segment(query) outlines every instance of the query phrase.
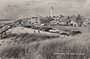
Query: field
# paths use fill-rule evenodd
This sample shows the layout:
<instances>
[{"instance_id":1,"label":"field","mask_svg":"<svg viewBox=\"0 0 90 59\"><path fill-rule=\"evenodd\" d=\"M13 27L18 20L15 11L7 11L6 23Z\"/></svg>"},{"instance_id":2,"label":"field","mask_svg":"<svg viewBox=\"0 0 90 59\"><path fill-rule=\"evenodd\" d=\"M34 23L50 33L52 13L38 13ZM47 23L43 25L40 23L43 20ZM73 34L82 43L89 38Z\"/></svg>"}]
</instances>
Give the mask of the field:
<instances>
[{"instance_id":1,"label":"field","mask_svg":"<svg viewBox=\"0 0 90 59\"><path fill-rule=\"evenodd\" d=\"M8 34L9 35L4 38L0 40L0 58L10 58L23 59L21 58L26 59L89 59L90 57L90 45L89 47L90 41L90 33L86 33L89 31L85 30L88 28L82 28L76 27L78 28L72 27L57 27L61 30L62 29L79 30L77 29L82 30L83 33L79 35L73 36L64 36L64 37L54 33L52 33L40 31L40 32L39 34L37 29L36 31L35 29L36 33L34 33L34 30L29 28L30 29L26 28L20 27L17 27L13 28L7 31Z\"/></svg>"}]
</instances>

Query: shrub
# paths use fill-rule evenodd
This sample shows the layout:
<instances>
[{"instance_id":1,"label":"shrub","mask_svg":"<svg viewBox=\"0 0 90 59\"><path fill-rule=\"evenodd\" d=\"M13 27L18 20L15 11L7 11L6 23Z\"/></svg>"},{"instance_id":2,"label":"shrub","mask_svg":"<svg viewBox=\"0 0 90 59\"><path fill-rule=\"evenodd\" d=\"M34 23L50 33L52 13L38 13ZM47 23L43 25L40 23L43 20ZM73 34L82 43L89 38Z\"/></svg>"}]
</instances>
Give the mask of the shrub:
<instances>
[{"instance_id":1,"label":"shrub","mask_svg":"<svg viewBox=\"0 0 90 59\"><path fill-rule=\"evenodd\" d=\"M11 38L12 37L16 37L18 35L16 34L11 34L3 35L2 33L1 37L2 35L2 39Z\"/></svg>"},{"instance_id":2,"label":"shrub","mask_svg":"<svg viewBox=\"0 0 90 59\"><path fill-rule=\"evenodd\" d=\"M24 33L17 35L15 39L18 39L19 37L19 41L21 41L25 43L28 43L33 42L39 40L44 40L52 38L58 38L59 36L50 35L42 34L33 34Z\"/></svg>"},{"instance_id":3,"label":"shrub","mask_svg":"<svg viewBox=\"0 0 90 59\"><path fill-rule=\"evenodd\" d=\"M27 43L23 44L19 43L20 44L16 43L12 44L14 45L10 45L6 47L1 50L0 51L0 58L4 58L3 59L5 58L10 59L11 58L20 59L24 58L25 59L33 59L37 56L36 55L38 49L39 43L31 43L33 44L29 43L31 44L25 44Z\"/></svg>"},{"instance_id":4,"label":"shrub","mask_svg":"<svg viewBox=\"0 0 90 59\"><path fill-rule=\"evenodd\" d=\"M52 43L47 45L46 45L41 48L39 52L44 58L49 59L56 59L56 56L54 55L56 44Z\"/></svg>"},{"instance_id":5,"label":"shrub","mask_svg":"<svg viewBox=\"0 0 90 59\"><path fill-rule=\"evenodd\" d=\"M66 42L59 43L55 42L57 43L54 42L53 44L52 42L48 44L47 44L40 49L39 52L44 58L49 59L61 59L59 58L64 59L84 59L88 57L89 59L90 55L90 51L89 50L90 48L87 49L85 46L79 44L75 44L71 46L72 45L67 45L70 43L66 43L69 41L64 41ZM59 53L64 53L64 55L60 55ZM75 53L75 55L73 55L70 53ZM67 54L68 52L69 54ZM55 54L56 53L58 54Z\"/></svg>"},{"instance_id":6,"label":"shrub","mask_svg":"<svg viewBox=\"0 0 90 59\"><path fill-rule=\"evenodd\" d=\"M3 58L20 58L24 56L25 56L25 48L19 45L12 45L14 46L9 46L3 49L0 53L0 57Z\"/></svg>"}]
</instances>

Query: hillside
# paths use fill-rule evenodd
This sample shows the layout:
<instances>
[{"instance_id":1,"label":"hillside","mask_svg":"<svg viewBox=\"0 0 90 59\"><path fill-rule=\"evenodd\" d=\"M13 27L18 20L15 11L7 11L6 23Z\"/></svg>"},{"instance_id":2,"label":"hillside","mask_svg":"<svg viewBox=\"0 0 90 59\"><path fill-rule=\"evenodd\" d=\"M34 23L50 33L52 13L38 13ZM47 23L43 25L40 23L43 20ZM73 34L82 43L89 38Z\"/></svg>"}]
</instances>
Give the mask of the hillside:
<instances>
[{"instance_id":1,"label":"hillside","mask_svg":"<svg viewBox=\"0 0 90 59\"><path fill-rule=\"evenodd\" d=\"M8 39L0 40L0 42L4 41L3 42L3 43L4 44L0 43L1 45L2 49L1 49L0 53L1 51L0 55L1 57L14 58L22 58L29 59L27 58L34 59L57 59L55 58L60 59L60 58L65 59L67 56L67 59L71 59L74 58L79 59L77 58L81 59L88 58L86 57L90 58L90 51L89 53L90 47L89 49L90 45L89 47L90 42L89 37L90 39L90 33L86 33L88 34L77 35L79 36L65 37L61 37L57 38L59 37L54 38L54 37L50 39L50 37L46 35L46 39L42 39L40 40L39 36L33 34L31 35L32 34L28 35L30 34L20 34L13 37L17 37L15 38L11 38L9 41ZM79 53L77 54L81 53L81 55L77 55L71 56L73 55L68 56L68 54L66 55L64 55L61 57L60 53ZM17 51L16 50L20 52L17 52L15 54L11 54L14 53L14 51ZM43 38L45 38L45 37L43 37L43 35L41 36L40 34L41 38ZM33 37L32 35L35 35L33 36L37 38L31 38L32 37ZM12 53L8 52L11 51L12 51ZM38 42L37 39L38 38L39 38ZM21 54L21 55L18 54L22 53ZM17 56L14 55L16 54ZM4 46L3 48L2 46ZM23 54L23 58L22 56ZM20 50L22 51L19 51Z\"/></svg>"}]
</instances>

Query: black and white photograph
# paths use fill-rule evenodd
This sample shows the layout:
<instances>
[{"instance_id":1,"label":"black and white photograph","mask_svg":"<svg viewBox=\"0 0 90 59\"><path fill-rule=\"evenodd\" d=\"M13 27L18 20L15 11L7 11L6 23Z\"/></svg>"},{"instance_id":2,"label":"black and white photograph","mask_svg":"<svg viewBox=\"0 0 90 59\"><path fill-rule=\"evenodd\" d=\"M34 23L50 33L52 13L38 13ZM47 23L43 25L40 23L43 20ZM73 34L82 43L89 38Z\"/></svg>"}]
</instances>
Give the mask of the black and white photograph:
<instances>
[{"instance_id":1,"label":"black and white photograph","mask_svg":"<svg viewBox=\"0 0 90 59\"><path fill-rule=\"evenodd\" d=\"M0 0L0 59L90 59L90 0Z\"/></svg>"}]
</instances>

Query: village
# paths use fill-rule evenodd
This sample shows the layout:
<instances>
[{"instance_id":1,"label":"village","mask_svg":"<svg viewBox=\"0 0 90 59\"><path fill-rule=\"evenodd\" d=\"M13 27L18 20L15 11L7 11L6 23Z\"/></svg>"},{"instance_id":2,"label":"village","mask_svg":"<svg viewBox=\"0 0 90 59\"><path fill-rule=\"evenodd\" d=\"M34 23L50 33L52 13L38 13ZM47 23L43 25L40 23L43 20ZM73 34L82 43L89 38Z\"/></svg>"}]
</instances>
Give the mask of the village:
<instances>
[{"instance_id":1,"label":"village","mask_svg":"<svg viewBox=\"0 0 90 59\"><path fill-rule=\"evenodd\" d=\"M90 22L88 18L86 18L83 16L77 15L76 17L75 15L69 16L65 16L62 15L58 16L52 16L54 17L50 16L43 17L41 16L35 17L20 19L16 21L18 21L22 20L21 21L21 24L29 26L29 25L33 25L46 26L67 26L80 27L84 27L88 26ZM19 22L19 23L20 23L20 22Z\"/></svg>"},{"instance_id":2,"label":"village","mask_svg":"<svg viewBox=\"0 0 90 59\"><path fill-rule=\"evenodd\" d=\"M61 33L61 34L65 35L69 35L70 29L70 28L85 28L89 26L90 24L90 20L89 19L84 17L84 16L79 15L75 16L76 15L69 16L65 16L62 15L58 16L52 16L54 17L50 16L42 17L41 16L26 18L20 19L13 21L11 20L13 19L9 19L10 20L8 21L5 20L9 20L7 19L2 19L0 22L1 26L0 24L1 32L5 31L3 32L6 32L7 28L9 31L8 27L9 29L10 25L12 25L11 29L13 26L17 27L21 27L35 29L39 31L43 31L53 33L59 33L60 34ZM71 30L75 32L75 31L81 33L81 31L79 30ZM63 29L64 26L66 29ZM62 33L60 32L64 32L65 33ZM68 27L69 29L67 29Z\"/></svg>"}]
</instances>

